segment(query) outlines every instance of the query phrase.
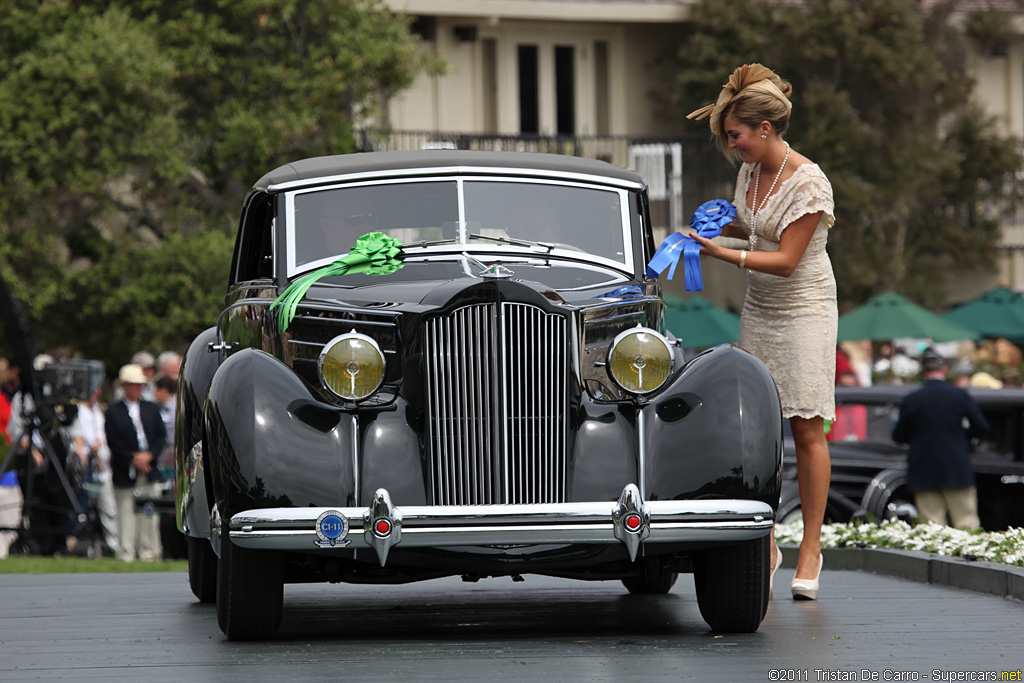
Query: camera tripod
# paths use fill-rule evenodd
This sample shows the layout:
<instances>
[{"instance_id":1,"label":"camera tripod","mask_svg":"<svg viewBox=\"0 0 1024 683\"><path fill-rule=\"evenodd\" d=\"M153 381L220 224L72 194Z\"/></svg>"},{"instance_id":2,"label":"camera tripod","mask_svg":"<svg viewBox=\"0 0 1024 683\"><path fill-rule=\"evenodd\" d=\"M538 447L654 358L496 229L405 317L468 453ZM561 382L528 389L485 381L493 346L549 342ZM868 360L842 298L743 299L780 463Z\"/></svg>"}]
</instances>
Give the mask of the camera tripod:
<instances>
[{"instance_id":1,"label":"camera tripod","mask_svg":"<svg viewBox=\"0 0 1024 683\"><path fill-rule=\"evenodd\" d=\"M67 470L67 457L78 457L74 454L69 454L57 430L58 414L47 405L40 411L23 399L23 422L26 426L25 436L28 440L28 448L22 448L20 443L13 444L0 467L0 471L7 471L14 463L23 494L22 511L18 527L0 527L0 531L16 531L19 537L12 546L12 552L28 554L52 554L65 549L68 536L87 536L101 539L103 534L97 533L96 515L80 497L81 482L72 482Z\"/></svg>"}]
</instances>

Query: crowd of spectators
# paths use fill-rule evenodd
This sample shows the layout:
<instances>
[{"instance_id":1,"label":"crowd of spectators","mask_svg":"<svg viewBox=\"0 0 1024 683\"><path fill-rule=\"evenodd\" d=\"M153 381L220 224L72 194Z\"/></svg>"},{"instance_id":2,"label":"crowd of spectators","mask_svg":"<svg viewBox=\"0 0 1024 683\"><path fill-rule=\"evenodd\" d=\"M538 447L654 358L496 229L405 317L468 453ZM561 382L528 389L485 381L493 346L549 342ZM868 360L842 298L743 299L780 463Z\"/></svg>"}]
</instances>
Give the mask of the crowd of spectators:
<instances>
[{"instance_id":1,"label":"crowd of spectators","mask_svg":"<svg viewBox=\"0 0 1024 683\"><path fill-rule=\"evenodd\" d=\"M162 482L171 480L176 392L183 358L174 350L155 355L141 350L118 370L115 381L97 383L88 397L78 397L69 405L55 406L57 418L47 425L36 419L32 396L22 391L20 368L9 359L0 359L0 559L6 557L15 543L42 554L74 552L84 536L95 551L127 561L156 561L163 557L155 508L141 503L159 496ZM38 355L33 363L37 379L45 367L68 359L60 350Z\"/></svg>"}]
</instances>

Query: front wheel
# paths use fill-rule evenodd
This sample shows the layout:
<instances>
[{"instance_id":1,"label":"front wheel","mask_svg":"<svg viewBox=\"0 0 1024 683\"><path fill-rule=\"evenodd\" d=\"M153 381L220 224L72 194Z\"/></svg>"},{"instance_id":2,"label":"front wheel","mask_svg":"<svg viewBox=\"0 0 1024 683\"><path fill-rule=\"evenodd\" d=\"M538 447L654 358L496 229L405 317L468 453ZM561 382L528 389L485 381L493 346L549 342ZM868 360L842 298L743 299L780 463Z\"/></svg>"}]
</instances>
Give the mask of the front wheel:
<instances>
[{"instance_id":1,"label":"front wheel","mask_svg":"<svg viewBox=\"0 0 1024 683\"><path fill-rule=\"evenodd\" d=\"M233 544L225 531L222 537L216 596L218 625L230 641L267 639L277 630L282 617L283 603L284 567L282 558L278 553L248 549Z\"/></svg>"},{"instance_id":2,"label":"front wheel","mask_svg":"<svg viewBox=\"0 0 1024 683\"><path fill-rule=\"evenodd\" d=\"M878 523L892 519L899 519L910 522L919 516L913 497L906 484L907 480L905 471L899 470L886 470L875 476L864 492L861 503L864 510Z\"/></svg>"},{"instance_id":3,"label":"front wheel","mask_svg":"<svg viewBox=\"0 0 1024 683\"><path fill-rule=\"evenodd\" d=\"M749 633L757 630L766 613L769 595L770 535L732 546L704 550L694 561L694 578L698 604L701 614L712 630L725 633Z\"/></svg>"}]
</instances>

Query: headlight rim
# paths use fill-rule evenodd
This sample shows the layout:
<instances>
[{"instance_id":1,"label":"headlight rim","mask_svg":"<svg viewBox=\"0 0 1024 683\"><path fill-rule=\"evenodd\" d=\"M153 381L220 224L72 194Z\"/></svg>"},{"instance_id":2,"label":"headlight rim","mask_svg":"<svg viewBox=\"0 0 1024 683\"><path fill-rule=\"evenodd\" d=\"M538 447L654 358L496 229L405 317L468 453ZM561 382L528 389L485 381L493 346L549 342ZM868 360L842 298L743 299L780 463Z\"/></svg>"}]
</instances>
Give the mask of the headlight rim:
<instances>
[{"instance_id":1,"label":"headlight rim","mask_svg":"<svg viewBox=\"0 0 1024 683\"><path fill-rule=\"evenodd\" d=\"M375 396L383 385L386 374L387 362L383 352L377 342L368 335L357 332L353 329L352 331L338 335L325 343L317 359L317 373L322 387L334 397L347 403L354 404L360 403L368 400ZM327 381L324 375L324 363L330 352L338 343L354 339L368 343L378 356L381 366L380 379L374 388L363 396L358 398L346 396L338 393Z\"/></svg>"},{"instance_id":2,"label":"headlight rim","mask_svg":"<svg viewBox=\"0 0 1024 683\"><path fill-rule=\"evenodd\" d=\"M663 334L653 329L639 324L617 334L608 348L606 359L606 367L610 378L616 387L634 397L642 397L651 395L664 387L675 369L676 359L672 349L672 345ZM669 367L664 379L655 387L646 391L637 391L624 386L614 374L612 360L612 356L618 344L625 338L636 333L651 334L662 343L668 355Z\"/></svg>"}]
</instances>

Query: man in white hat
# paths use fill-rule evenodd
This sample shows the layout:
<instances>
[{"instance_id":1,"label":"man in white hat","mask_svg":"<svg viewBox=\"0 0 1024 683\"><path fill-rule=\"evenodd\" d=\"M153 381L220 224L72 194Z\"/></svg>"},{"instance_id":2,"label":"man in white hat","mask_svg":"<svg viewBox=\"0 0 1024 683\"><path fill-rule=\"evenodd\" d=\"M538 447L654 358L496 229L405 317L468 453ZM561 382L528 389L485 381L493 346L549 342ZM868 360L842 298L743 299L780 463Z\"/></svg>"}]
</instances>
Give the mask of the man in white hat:
<instances>
[{"instance_id":1,"label":"man in white hat","mask_svg":"<svg viewBox=\"0 0 1024 683\"><path fill-rule=\"evenodd\" d=\"M118 382L125 396L109 407L105 415L105 429L111 456L111 466L118 516L118 558L128 562L137 558L144 561L156 561L162 559L162 551L159 535L159 515L151 509L136 512L135 497L158 498L161 479L155 456L163 450L166 439L166 430L157 405L140 397L149 380L138 364L128 364L119 369Z\"/></svg>"}]
</instances>

